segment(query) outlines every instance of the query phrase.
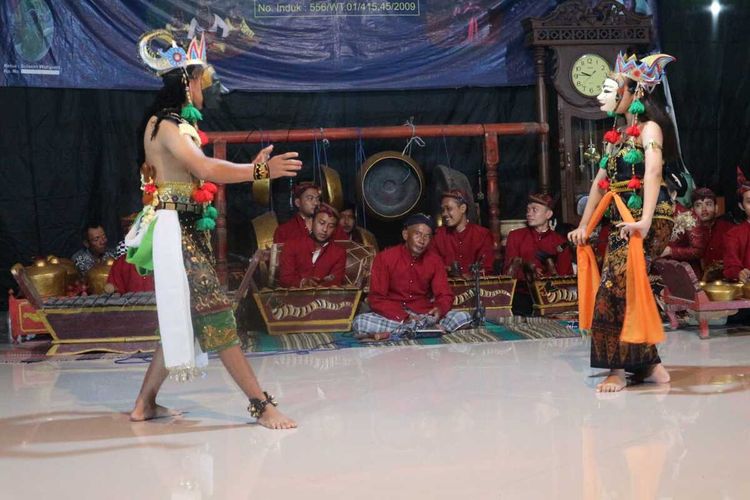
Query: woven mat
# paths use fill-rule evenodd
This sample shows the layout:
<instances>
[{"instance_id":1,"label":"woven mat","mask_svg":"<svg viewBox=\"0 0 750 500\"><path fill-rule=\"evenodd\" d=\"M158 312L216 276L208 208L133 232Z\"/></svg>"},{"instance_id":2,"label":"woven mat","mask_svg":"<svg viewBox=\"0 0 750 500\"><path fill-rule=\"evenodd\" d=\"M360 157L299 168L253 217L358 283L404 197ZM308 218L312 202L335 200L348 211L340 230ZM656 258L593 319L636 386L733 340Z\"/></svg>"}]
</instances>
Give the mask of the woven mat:
<instances>
[{"instance_id":1,"label":"woven mat","mask_svg":"<svg viewBox=\"0 0 750 500\"><path fill-rule=\"evenodd\" d=\"M319 333L272 336L262 333L252 333L246 338L244 347L247 352L269 353L282 352L299 352L317 350L332 350L351 347L411 346L472 343L559 338L572 338L580 336L574 322L536 317L513 317L504 319L499 323L489 323L481 328L461 330L438 338L411 340L371 342L361 342L355 339L351 333ZM121 359L129 353L150 350L153 344L148 346L131 344L105 345L108 350L121 352L100 352L80 354L76 353L80 346L69 346L58 354L49 358L46 354L51 346L49 341L35 340L23 343L0 346L0 363L28 363L48 360L65 361L100 359Z\"/></svg>"},{"instance_id":2,"label":"woven mat","mask_svg":"<svg viewBox=\"0 0 750 500\"><path fill-rule=\"evenodd\" d=\"M299 334L271 336L259 333L251 334L247 337L245 347L248 352L288 352L336 349L350 347L412 346L469 343L480 343L504 341L580 337L579 333L574 322L537 317L514 317L502 319L499 324L489 323L484 327L473 329L465 329L437 338L410 340L370 342L361 342L354 338L351 332L340 333Z\"/></svg>"}]
</instances>

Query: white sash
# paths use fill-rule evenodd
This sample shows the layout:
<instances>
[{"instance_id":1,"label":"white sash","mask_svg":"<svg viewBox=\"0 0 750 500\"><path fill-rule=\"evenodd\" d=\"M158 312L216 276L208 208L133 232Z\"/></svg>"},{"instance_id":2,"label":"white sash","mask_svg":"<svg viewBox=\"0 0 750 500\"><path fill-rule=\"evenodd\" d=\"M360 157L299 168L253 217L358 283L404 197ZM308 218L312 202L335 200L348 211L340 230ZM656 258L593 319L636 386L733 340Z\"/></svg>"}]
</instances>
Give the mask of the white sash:
<instances>
[{"instance_id":1,"label":"white sash","mask_svg":"<svg viewBox=\"0 0 750 500\"><path fill-rule=\"evenodd\" d=\"M190 304L190 290L183 260L181 230L177 210L158 210L154 221L153 252L155 290L159 328L165 363L171 378L180 381L186 381L203 374L202 368L208 365L207 355L202 352L194 336Z\"/></svg>"}]
</instances>

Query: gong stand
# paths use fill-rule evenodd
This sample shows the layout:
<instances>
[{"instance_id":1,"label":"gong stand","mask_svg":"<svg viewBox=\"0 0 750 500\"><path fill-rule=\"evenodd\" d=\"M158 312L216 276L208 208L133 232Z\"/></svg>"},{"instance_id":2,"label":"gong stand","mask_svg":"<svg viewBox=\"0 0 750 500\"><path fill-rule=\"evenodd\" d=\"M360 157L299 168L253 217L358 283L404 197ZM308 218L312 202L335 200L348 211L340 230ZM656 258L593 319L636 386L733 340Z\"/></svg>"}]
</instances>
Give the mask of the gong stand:
<instances>
[{"instance_id":1,"label":"gong stand","mask_svg":"<svg viewBox=\"0 0 750 500\"><path fill-rule=\"evenodd\" d=\"M484 151L487 193L489 212L489 224L493 237L496 258L499 257L500 225L499 195L497 170L500 158L498 136L537 135L546 136L549 130L548 123L523 122L517 123L466 124L462 125L424 125L412 127L395 126L358 128L302 129L265 131L262 136L251 131L207 132L208 142L213 145L214 158L225 160L227 153L227 144L273 143L290 142L312 142L320 138L322 133L327 140L387 139L407 139L415 135L422 137L470 137L479 136L484 138ZM214 201L218 214L215 233L216 269L220 282L226 286L227 282L227 260L226 198L224 185L219 185Z\"/></svg>"}]
</instances>

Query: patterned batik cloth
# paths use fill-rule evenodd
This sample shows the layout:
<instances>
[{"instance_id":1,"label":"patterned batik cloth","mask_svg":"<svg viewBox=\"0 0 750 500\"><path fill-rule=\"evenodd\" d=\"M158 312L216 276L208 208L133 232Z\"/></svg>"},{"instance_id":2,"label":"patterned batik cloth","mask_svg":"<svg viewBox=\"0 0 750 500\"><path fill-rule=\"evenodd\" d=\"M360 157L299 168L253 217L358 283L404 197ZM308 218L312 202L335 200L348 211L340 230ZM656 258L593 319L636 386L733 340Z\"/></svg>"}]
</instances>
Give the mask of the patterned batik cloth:
<instances>
[{"instance_id":1,"label":"patterned batik cloth","mask_svg":"<svg viewBox=\"0 0 750 500\"><path fill-rule=\"evenodd\" d=\"M362 334L371 334L387 332L392 333L416 327L415 322L401 322L389 319L377 313L364 313L355 317L352 327L355 332ZM448 333L452 332L472 322L472 315L465 311L449 311L439 323Z\"/></svg>"},{"instance_id":2,"label":"patterned batik cloth","mask_svg":"<svg viewBox=\"0 0 750 500\"><path fill-rule=\"evenodd\" d=\"M648 370L650 366L661 362L655 345L643 344L632 344L621 342L620 337L625 314L626 274L628 242L619 237L619 230L613 226L610 230L607 249L602 268L600 285L596 295L591 333L591 366L595 368L622 369L628 372L639 374ZM644 241L647 268L650 268L651 261L660 255L669 242L673 224L669 218L654 217L650 230Z\"/></svg>"},{"instance_id":3,"label":"patterned batik cloth","mask_svg":"<svg viewBox=\"0 0 750 500\"><path fill-rule=\"evenodd\" d=\"M195 336L204 352L219 351L240 344L231 302L221 288L214 266L214 260L207 231L200 231L195 228L196 215L180 213L179 217L182 235L182 244L184 265L190 289L191 314Z\"/></svg>"}]
</instances>

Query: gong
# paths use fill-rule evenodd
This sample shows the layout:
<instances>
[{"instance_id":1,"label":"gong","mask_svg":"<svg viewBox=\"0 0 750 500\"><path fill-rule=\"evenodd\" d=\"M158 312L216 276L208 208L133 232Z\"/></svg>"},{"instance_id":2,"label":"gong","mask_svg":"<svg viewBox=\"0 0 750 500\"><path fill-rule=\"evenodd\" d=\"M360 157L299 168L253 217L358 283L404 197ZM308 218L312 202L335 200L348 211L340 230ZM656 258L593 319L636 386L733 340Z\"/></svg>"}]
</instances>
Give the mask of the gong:
<instances>
[{"instance_id":1,"label":"gong","mask_svg":"<svg viewBox=\"0 0 750 500\"><path fill-rule=\"evenodd\" d=\"M392 220L402 218L413 210L418 205L424 189L425 183L421 168L412 158L395 151L384 151L369 157L362 165L359 171L357 181L357 193L359 200L363 201L368 212L378 218L385 220Z\"/></svg>"},{"instance_id":2,"label":"gong","mask_svg":"<svg viewBox=\"0 0 750 500\"><path fill-rule=\"evenodd\" d=\"M269 211L251 220L256 239L258 249L268 249L273 243L273 236L275 231L278 226L276 215L273 211Z\"/></svg>"},{"instance_id":3,"label":"gong","mask_svg":"<svg viewBox=\"0 0 750 500\"><path fill-rule=\"evenodd\" d=\"M432 172L430 187L432 212L436 221L442 222L441 211L442 193L453 190L462 190L467 196L467 200L468 207L467 214L469 221L478 224L479 222L477 210L472 191L471 185L466 175L454 169L439 164Z\"/></svg>"},{"instance_id":4,"label":"gong","mask_svg":"<svg viewBox=\"0 0 750 500\"><path fill-rule=\"evenodd\" d=\"M344 197L342 185L339 174L336 170L328 166L322 165L321 170L322 177L321 188L323 201L329 204L337 210L341 210L344 205Z\"/></svg>"}]
</instances>

